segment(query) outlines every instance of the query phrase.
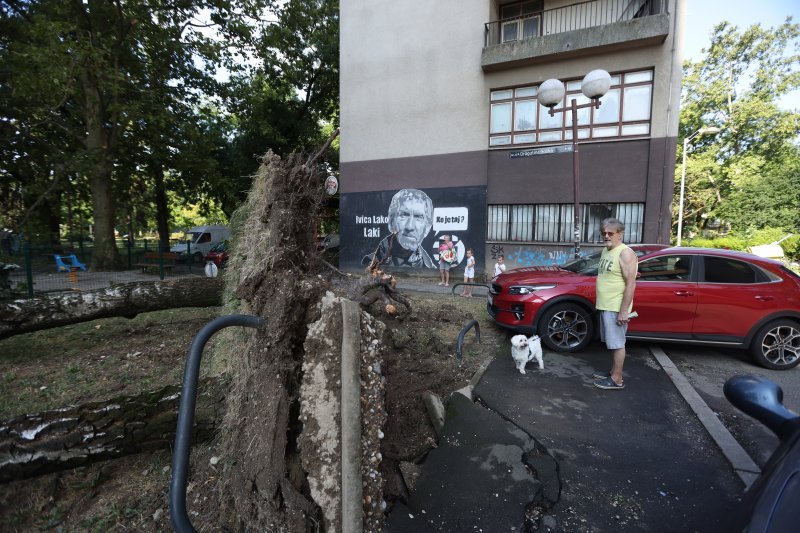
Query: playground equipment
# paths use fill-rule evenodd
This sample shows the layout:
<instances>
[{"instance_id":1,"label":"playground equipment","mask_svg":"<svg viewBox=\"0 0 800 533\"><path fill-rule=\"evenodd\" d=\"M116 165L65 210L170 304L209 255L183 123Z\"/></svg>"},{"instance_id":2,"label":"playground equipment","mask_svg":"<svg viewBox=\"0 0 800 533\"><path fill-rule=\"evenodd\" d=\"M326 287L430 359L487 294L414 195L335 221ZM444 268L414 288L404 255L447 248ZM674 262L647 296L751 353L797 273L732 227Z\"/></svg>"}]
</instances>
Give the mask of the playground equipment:
<instances>
[{"instance_id":1,"label":"playground equipment","mask_svg":"<svg viewBox=\"0 0 800 533\"><path fill-rule=\"evenodd\" d=\"M65 272L69 273L79 269L84 271L88 271L86 265L80 262L74 254L65 255L54 254L54 256L57 268L57 272Z\"/></svg>"}]
</instances>

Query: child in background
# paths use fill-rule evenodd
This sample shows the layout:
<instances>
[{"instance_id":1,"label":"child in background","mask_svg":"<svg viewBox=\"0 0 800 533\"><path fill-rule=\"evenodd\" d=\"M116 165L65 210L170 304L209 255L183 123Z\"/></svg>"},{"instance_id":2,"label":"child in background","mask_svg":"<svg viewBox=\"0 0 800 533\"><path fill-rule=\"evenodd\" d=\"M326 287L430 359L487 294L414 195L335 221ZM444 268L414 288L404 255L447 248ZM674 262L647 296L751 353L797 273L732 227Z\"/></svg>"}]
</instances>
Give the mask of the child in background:
<instances>
[{"instance_id":1,"label":"child in background","mask_svg":"<svg viewBox=\"0 0 800 533\"><path fill-rule=\"evenodd\" d=\"M472 249L468 249L466 252L467 259L464 274L464 283L472 283L474 280L475 273L474 269L475 265L475 261ZM461 296L466 297L472 297L472 286L465 285Z\"/></svg>"},{"instance_id":2,"label":"child in background","mask_svg":"<svg viewBox=\"0 0 800 533\"><path fill-rule=\"evenodd\" d=\"M500 254L498 257L497 261L494 266L494 277L498 276L506 271L506 266L504 263L504 255Z\"/></svg>"}]
</instances>

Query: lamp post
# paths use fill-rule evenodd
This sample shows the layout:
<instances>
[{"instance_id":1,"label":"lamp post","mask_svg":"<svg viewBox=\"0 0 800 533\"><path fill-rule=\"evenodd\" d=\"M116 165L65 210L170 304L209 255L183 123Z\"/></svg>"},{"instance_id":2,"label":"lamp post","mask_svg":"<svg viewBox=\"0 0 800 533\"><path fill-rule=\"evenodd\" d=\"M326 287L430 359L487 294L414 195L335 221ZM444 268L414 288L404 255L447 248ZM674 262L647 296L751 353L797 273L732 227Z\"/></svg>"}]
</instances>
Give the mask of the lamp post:
<instances>
[{"instance_id":1,"label":"lamp post","mask_svg":"<svg viewBox=\"0 0 800 533\"><path fill-rule=\"evenodd\" d=\"M682 239L683 215L686 166L686 155L690 141L696 137L708 134L715 134L721 131L719 127L702 127L683 140L682 166L680 186L679 201L678 226L677 231L677 240L676 245L681 247Z\"/></svg>"},{"instance_id":2,"label":"lamp post","mask_svg":"<svg viewBox=\"0 0 800 533\"><path fill-rule=\"evenodd\" d=\"M574 97L570 99L570 105L555 109L556 105L563 101L565 92L564 84L560 80L554 79L548 79L539 86L538 99L543 106L548 107L550 116L560 113L571 112L572 128L573 176L574 206L574 235L575 257L580 257L580 215L579 190L578 123L577 110L585 108L600 108L600 99L608 90L610 86L610 76L608 72L600 69L589 72L584 78L581 85L581 92L592 101L579 105Z\"/></svg>"}]
</instances>

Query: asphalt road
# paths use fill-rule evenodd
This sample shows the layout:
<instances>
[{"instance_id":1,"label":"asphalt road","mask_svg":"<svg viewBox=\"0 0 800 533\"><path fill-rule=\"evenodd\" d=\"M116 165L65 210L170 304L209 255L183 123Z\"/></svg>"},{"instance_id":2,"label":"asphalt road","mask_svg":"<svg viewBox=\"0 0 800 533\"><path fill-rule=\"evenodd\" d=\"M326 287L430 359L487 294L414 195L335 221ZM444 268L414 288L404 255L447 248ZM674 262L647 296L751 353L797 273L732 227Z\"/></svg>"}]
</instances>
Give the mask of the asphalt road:
<instances>
[{"instance_id":1,"label":"asphalt road","mask_svg":"<svg viewBox=\"0 0 800 533\"><path fill-rule=\"evenodd\" d=\"M718 416L720 420L750 456L761 468L778 445L777 437L757 421L740 411L728 402L723 393L723 387L726 380L732 376L749 374L763 376L775 382L783 389L785 406L800 415L800 367L786 371L778 371L766 369L757 365L751 361L747 352L740 350L690 346L674 344L662 344L661 347L700 395L706 403Z\"/></svg>"}]
</instances>

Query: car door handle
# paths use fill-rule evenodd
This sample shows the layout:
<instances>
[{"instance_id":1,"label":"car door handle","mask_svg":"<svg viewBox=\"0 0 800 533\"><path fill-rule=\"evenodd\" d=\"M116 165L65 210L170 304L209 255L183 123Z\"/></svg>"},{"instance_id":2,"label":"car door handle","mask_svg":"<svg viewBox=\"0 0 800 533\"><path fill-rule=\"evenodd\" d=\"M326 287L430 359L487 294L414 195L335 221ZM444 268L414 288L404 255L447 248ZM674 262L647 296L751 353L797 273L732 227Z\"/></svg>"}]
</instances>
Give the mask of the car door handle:
<instances>
[{"instance_id":1,"label":"car door handle","mask_svg":"<svg viewBox=\"0 0 800 533\"><path fill-rule=\"evenodd\" d=\"M678 290L680 291L676 291L673 293L677 296L685 297L689 297L694 296L694 293L690 291Z\"/></svg>"},{"instance_id":2,"label":"car door handle","mask_svg":"<svg viewBox=\"0 0 800 533\"><path fill-rule=\"evenodd\" d=\"M772 296L764 296L758 295L754 297L756 298L754 299L761 301L766 302L774 300L774 297Z\"/></svg>"}]
</instances>

